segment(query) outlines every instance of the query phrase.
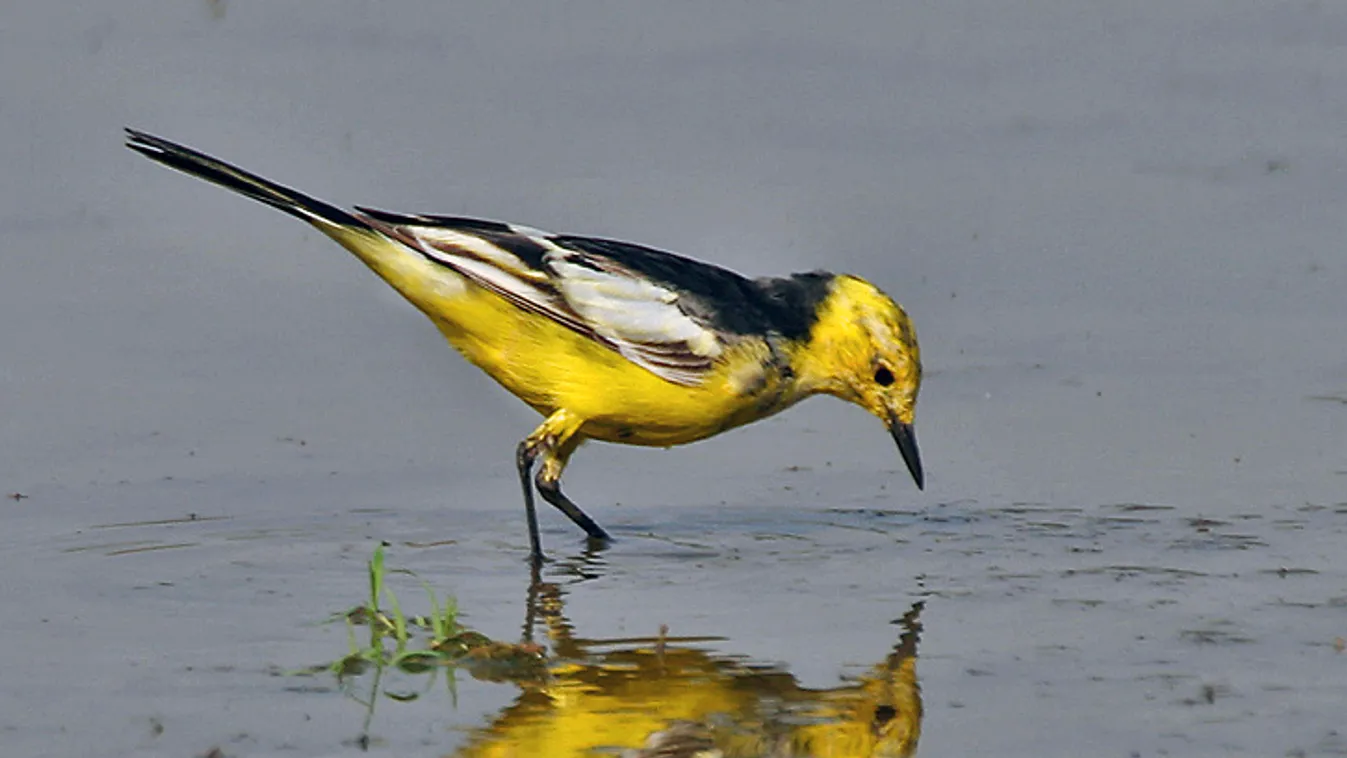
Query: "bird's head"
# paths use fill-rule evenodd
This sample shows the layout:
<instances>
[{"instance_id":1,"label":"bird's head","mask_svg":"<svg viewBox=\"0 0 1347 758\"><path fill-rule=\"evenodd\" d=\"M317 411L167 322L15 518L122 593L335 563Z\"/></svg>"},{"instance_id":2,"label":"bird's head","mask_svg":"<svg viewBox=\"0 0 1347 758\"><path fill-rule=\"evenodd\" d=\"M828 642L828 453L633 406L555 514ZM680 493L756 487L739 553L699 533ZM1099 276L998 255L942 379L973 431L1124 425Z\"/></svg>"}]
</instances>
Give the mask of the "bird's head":
<instances>
[{"instance_id":1,"label":"bird's head","mask_svg":"<svg viewBox=\"0 0 1347 758\"><path fill-rule=\"evenodd\" d=\"M906 312L886 294L861 278L840 274L833 279L828 295L819 306L818 319L811 330L805 379L818 390L859 405L883 421L897 444L903 459L919 489L924 486L924 476L913 427L915 406L922 378L920 355L915 330Z\"/></svg>"}]
</instances>

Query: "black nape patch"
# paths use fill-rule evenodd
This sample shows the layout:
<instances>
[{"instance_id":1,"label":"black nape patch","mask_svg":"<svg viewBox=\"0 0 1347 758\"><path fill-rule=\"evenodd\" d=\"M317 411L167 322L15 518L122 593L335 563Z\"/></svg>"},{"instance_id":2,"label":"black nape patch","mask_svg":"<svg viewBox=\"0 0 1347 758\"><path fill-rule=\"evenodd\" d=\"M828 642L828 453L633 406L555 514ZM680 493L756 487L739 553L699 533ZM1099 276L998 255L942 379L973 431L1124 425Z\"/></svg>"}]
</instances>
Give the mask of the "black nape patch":
<instances>
[{"instance_id":1,"label":"black nape patch","mask_svg":"<svg viewBox=\"0 0 1347 758\"><path fill-rule=\"evenodd\" d=\"M799 273L783 278L758 278L754 283L773 305L776 315L777 330L788 340L806 339L818 320L820 307L830 294L835 275L827 272L816 271L805 273Z\"/></svg>"}]
</instances>

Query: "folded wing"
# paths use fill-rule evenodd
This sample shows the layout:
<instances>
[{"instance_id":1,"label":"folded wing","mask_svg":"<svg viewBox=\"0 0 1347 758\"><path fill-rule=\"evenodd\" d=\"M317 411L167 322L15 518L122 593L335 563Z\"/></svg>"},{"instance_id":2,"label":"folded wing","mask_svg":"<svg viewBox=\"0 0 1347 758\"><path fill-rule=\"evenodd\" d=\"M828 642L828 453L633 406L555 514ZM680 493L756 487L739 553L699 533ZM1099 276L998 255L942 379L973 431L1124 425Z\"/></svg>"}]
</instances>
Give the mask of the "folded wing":
<instances>
[{"instance_id":1,"label":"folded wing","mask_svg":"<svg viewBox=\"0 0 1347 758\"><path fill-rule=\"evenodd\" d=\"M626 243L551 235L533 229L496 222L440 216L409 215L359 208L360 216L373 227L523 309L548 318L618 352L628 360L673 383L692 387L702 382L726 346L728 335L679 300L686 296L675 285L647 275L631 263L653 256L663 265L684 259ZM689 266L702 267L707 265L686 260ZM724 276L739 277L716 268Z\"/></svg>"}]
</instances>

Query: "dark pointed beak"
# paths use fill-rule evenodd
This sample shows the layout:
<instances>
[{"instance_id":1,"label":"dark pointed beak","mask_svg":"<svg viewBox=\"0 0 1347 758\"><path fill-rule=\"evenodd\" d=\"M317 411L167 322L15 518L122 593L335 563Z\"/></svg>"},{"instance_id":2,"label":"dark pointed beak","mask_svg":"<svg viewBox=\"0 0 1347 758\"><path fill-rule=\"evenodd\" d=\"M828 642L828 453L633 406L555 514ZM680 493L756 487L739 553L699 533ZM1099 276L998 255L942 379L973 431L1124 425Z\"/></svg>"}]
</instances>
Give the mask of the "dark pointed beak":
<instances>
[{"instance_id":1,"label":"dark pointed beak","mask_svg":"<svg viewBox=\"0 0 1347 758\"><path fill-rule=\"evenodd\" d=\"M903 459L919 490L924 489L924 475L914 431L911 424L904 423L895 418L891 418L888 427L890 432L898 447Z\"/></svg>"}]
</instances>

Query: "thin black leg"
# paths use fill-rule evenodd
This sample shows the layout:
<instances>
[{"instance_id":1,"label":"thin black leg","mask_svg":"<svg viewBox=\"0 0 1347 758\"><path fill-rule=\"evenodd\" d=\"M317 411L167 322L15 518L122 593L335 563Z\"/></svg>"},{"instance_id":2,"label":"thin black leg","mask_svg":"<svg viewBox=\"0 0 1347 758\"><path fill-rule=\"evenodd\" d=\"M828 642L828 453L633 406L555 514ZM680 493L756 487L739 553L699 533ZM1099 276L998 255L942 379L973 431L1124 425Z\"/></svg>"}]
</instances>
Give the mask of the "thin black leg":
<instances>
[{"instance_id":1,"label":"thin black leg","mask_svg":"<svg viewBox=\"0 0 1347 758\"><path fill-rule=\"evenodd\" d=\"M539 493L543 499L561 511L585 531L591 540L609 541L611 539L607 532L602 528L561 492L559 480L552 480L545 477L544 471L540 470L536 479L536 484Z\"/></svg>"},{"instance_id":2,"label":"thin black leg","mask_svg":"<svg viewBox=\"0 0 1347 758\"><path fill-rule=\"evenodd\" d=\"M535 566L541 565L544 559L541 548L538 524L532 489L531 472L537 452L527 439L518 445L516 459L524 497L530 544L530 559Z\"/></svg>"}]
</instances>

